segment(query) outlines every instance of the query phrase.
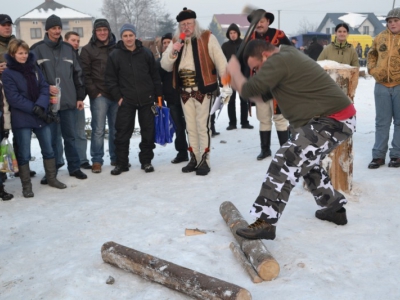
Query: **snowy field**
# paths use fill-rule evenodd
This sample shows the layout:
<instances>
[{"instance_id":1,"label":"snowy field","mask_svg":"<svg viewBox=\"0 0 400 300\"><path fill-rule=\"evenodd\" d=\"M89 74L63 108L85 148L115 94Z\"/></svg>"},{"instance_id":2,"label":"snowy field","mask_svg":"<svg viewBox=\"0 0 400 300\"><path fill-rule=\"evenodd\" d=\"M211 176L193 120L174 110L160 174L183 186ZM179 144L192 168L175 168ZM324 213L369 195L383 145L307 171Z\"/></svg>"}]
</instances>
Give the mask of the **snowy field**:
<instances>
[{"instance_id":1,"label":"snowy field","mask_svg":"<svg viewBox=\"0 0 400 300\"><path fill-rule=\"evenodd\" d=\"M220 203L231 200L250 223L254 222L248 212L257 195L271 158L260 161L255 160L259 150L258 122L254 116L249 121L256 129L226 131L228 120L226 107L217 121L217 130L222 134L212 139L211 172L205 177L181 173L182 164L174 165L169 163L176 153L172 144L163 147L157 146L153 163L156 172L147 174L140 170L138 156L140 136L132 136L130 152L131 171L118 176L109 175L112 169L107 152L102 174L96 174L83 170L88 176L88 180L78 180L69 176L65 166L59 171L59 180L67 184L68 189L60 190L40 185L40 179L44 174L40 152L36 138L32 142L32 155L36 157L30 167L38 173L33 179L34 198L24 199L19 178L8 178L5 189L14 195L14 201L0 202L0 299L133 299L137 300L188 299L186 295L179 293L102 262L100 250L105 241L113 241L177 264L238 285L250 291L254 299L400 299L400 246L399 169L384 166L376 170L368 170L374 138L374 122L375 114L373 92L374 82L372 78L360 78L355 100L358 120L357 131L354 135L354 186L347 205L349 223L345 227L318 220L313 216L317 207L311 194L299 184L293 191L288 205L278 225L276 240L263 242L281 266L280 275L274 281L253 284L230 250L229 245L234 239L219 212ZM184 236L185 228L196 228L215 231L203 235ZM274 131L272 142L272 152L278 150L278 140ZM114 285L106 285L108 276L116 278Z\"/></svg>"}]
</instances>

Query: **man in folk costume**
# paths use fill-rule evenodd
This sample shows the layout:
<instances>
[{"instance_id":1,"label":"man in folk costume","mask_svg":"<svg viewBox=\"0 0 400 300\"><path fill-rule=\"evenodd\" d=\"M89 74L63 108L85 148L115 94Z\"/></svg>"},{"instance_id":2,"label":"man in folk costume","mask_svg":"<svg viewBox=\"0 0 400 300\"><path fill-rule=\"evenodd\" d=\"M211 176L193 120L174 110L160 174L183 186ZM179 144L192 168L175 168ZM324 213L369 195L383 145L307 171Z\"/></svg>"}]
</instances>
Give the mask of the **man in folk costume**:
<instances>
[{"instance_id":1,"label":"man in folk costume","mask_svg":"<svg viewBox=\"0 0 400 300\"><path fill-rule=\"evenodd\" d=\"M269 101L256 103L256 116L260 123L260 131L261 151L256 160L261 160L271 155L270 145L271 143L271 138L272 120L274 121L280 145L283 145L288 139L288 121L284 118L275 102L272 98L272 95L263 95L263 98L270 99ZM251 22L254 15L254 13L261 11L265 13L264 15L257 24L255 30L251 36L250 40L259 39L264 40L278 47L282 44L288 45L292 45L290 41L283 31L268 26L274 22L274 16L273 14L262 9L258 9L247 17L248 21ZM247 78L251 74L245 74ZM251 69L249 73L254 72Z\"/></svg>"},{"instance_id":2,"label":"man in folk costume","mask_svg":"<svg viewBox=\"0 0 400 300\"><path fill-rule=\"evenodd\" d=\"M190 9L184 8L176 18L179 24L176 34L163 55L161 61L161 67L167 71L173 71L173 86L180 90L183 110L186 122L186 129L188 133L189 145L189 150L191 158L188 164L182 168L182 172L187 173L196 171L196 175L207 175L210 171L210 156L211 142L210 113L213 102L214 94L218 87L217 74L222 77L225 75L227 61L215 36L210 31L201 29L196 17L196 13ZM228 100L232 93L231 87L223 87L221 90L222 97Z\"/></svg>"}]
</instances>

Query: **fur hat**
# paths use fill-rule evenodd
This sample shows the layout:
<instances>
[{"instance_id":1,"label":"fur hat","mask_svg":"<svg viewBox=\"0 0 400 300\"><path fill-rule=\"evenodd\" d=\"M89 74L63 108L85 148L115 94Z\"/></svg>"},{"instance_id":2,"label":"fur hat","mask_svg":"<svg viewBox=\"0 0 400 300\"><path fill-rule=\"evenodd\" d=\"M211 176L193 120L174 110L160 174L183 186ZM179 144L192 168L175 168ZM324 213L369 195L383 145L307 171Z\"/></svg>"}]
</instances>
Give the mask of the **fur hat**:
<instances>
[{"instance_id":1,"label":"fur hat","mask_svg":"<svg viewBox=\"0 0 400 300\"><path fill-rule=\"evenodd\" d=\"M46 31L53 27L58 26L60 26L62 30L62 23L61 18L53 14L47 18L45 25L45 29Z\"/></svg>"},{"instance_id":2,"label":"fur hat","mask_svg":"<svg viewBox=\"0 0 400 300\"><path fill-rule=\"evenodd\" d=\"M161 43L163 43L163 40L166 39L172 40L172 33L167 33L163 35L161 39Z\"/></svg>"},{"instance_id":3,"label":"fur hat","mask_svg":"<svg viewBox=\"0 0 400 300\"><path fill-rule=\"evenodd\" d=\"M136 29L134 25L126 23L126 24L123 25L120 30L120 36L122 37L123 32L126 31L131 31L136 37Z\"/></svg>"},{"instance_id":4,"label":"fur hat","mask_svg":"<svg viewBox=\"0 0 400 300\"><path fill-rule=\"evenodd\" d=\"M263 9L258 9L252 12L252 13L248 15L247 20L251 23L253 17L255 13L260 12L264 12L264 17L268 19L269 21L270 26L273 23L274 19L274 15L272 13L268 12L267 12Z\"/></svg>"},{"instance_id":5,"label":"fur hat","mask_svg":"<svg viewBox=\"0 0 400 300\"><path fill-rule=\"evenodd\" d=\"M177 22L180 22L189 19L196 19L196 13L193 11L184 7L182 11L178 14L176 18Z\"/></svg>"},{"instance_id":6,"label":"fur hat","mask_svg":"<svg viewBox=\"0 0 400 300\"><path fill-rule=\"evenodd\" d=\"M400 19L400 8L398 7L399 8L395 8L391 10L390 10L385 20L387 21L385 22L387 22L389 18L396 18Z\"/></svg>"}]
</instances>

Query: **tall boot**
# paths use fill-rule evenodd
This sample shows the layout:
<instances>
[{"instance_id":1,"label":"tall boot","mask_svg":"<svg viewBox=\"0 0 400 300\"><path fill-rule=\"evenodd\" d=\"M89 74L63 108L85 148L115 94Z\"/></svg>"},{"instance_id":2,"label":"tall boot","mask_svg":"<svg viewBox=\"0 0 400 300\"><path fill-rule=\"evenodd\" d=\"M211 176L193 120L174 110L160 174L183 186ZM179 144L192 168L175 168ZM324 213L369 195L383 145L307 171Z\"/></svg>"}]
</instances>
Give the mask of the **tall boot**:
<instances>
[{"instance_id":1,"label":"tall boot","mask_svg":"<svg viewBox=\"0 0 400 300\"><path fill-rule=\"evenodd\" d=\"M280 145L281 146L287 142L289 138L289 131L287 130L283 131L277 131L277 133Z\"/></svg>"},{"instance_id":2,"label":"tall boot","mask_svg":"<svg viewBox=\"0 0 400 300\"><path fill-rule=\"evenodd\" d=\"M261 160L267 157L271 156L270 144L271 142L271 131L260 131L261 150L260 154L257 156L257 160Z\"/></svg>"},{"instance_id":3,"label":"tall boot","mask_svg":"<svg viewBox=\"0 0 400 300\"><path fill-rule=\"evenodd\" d=\"M185 173L189 173L197 170L197 161L194 152L193 153L191 146L189 149L190 157L191 157L189 162L186 166L182 168L182 172Z\"/></svg>"},{"instance_id":4,"label":"tall boot","mask_svg":"<svg viewBox=\"0 0 400 300\"><path fill-rule=\"evenodd\" d=\"M24 197L27 198L34 197L34 192L33 194L32 187L30 173L29 163L18 167L20 168L19 169L19 172L20 178L22 185L23 190L22 191Z\"/></svg>"},{"instance_id":5,"label":"tall boot","mask_svg":"<svg viewBox=\"0 0 400 300\"><path fill-rule=\"evenodd\" d=\"M48 184L52 187L58 188L59 189L63 189L67 187L66 185L57 180L56 175L57 177L57 172L56 165L54 157L53 159L45 159L43 160L44 164L45 174Z\"/></svg>"}]
</instances>

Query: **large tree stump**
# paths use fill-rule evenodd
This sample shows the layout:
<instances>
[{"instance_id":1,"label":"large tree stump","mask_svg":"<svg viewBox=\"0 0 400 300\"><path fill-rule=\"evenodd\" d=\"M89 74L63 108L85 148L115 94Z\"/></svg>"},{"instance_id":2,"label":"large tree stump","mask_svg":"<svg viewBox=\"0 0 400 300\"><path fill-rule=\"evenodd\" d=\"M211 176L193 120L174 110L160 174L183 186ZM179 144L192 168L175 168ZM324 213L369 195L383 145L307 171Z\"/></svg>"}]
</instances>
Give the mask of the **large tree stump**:
<instances>
[{"instance_id":1,"label":"large tree stump","mask_svg":"<svg viewBox=\"0 0 400 300\"><path fill-rule=\"evenodd\" d=\"M239 228L246 227L250 224L246 222L241 214L231 202L227 201L221 204L220 209L220 213L227 224L236 240L240 246L241 249L252 265L257 273L263 280L268 281L275 279L279 275L280 267L278 263L268 250L262 241L258 240L251 240L245 239L237 235L235 231Z\"/></svg>"},{"instance_id":2,"label":"large tree stump","mask_svg":"<svg viewBox=\"0 0 400 300\"><path fill-rule=\"evenodd\" d=\"M344 192L350 192L352 189L353 167L353 141L351 137L348 140L344 142L337 148L329 154L329 155L322 163L324 167L327 171L331 179L333 186L336 190L340 190ZM354 101L355 91L358 85L359 73L359 68L326 60L318 62L350 99L353 103Z\"/></svg>"},{"instance_id":3,"label":"large tree stump","mask_svg":"<svg viewBox=\"0 0 400 300\"><path fill-rule=\"evenodd\" d=\"M102 257L104 261L122 269L129 271L144 278L161 284L167 287L178 291L199 299L204 299L245 300L252 299L250 292L243 288L238 286L221 280L183 267L142 252L120 245L114 242L107 242L102 246L101 251Z\"/></svg>"}]
</instances>

